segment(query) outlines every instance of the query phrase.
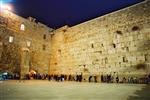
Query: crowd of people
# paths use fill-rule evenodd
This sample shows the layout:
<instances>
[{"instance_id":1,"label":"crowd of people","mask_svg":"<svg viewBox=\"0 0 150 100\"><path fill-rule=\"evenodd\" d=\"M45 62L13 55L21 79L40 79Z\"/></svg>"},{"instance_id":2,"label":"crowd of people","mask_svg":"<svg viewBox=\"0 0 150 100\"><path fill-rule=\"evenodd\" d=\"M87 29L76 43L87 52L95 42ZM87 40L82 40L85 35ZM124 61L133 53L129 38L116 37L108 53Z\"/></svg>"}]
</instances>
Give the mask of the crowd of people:
<instances>
[{"instance_id":1,"label":"crowd of people","mask_svg":"<svg viewBox=\"0 0 150 100\"><path fill-rule=\"evenodd\" d=\"M126 76L122 77L117 76L105 75L101 75L101 82L114 83L136 83L143 84L144 83L145 84L150 82L150 74L148 75L146 75L142 77L131 76L125 77Z\"/></svg>"},{"instance_id":2,"label":"crowd of people","mask_svg":"<svg viewBox=\"0 0 150 100\"><path fill-rule=\"evenodd\" d=\"M53 75L44 74L36 73L32 74L28 73L30 74L26 74L23 79L25 80L29 80L33 79L38 80L44 80L55 81L60 82L65 81L69 81L84 82L93 82L98 83L96 82L107 83L130 83L143 84L143 83L145 84L150 83L150 74L146 75L142 77L135 77L131 76L125 77L117 75L115 76L110 74L104 75L89 75L85 77L86 76L81 74L79 75L63 75L65 74L55 75L57 74ZM20 78L19 74L16 73L11 75L7 73L4 73L2 76L3 80L10 79L12 79L19 80Z\"/></svg>"},{"instance_id":3,"label":"crowd of people","mask_svg":"<svg viewBox=\"0 0 150 100\"><path fill-rule=\"evenodd\" d=\"M72 75L66 75L62 74L58 75L54 75L42 74L39 73L35 74L26 74L24 78L25 79L30 80L31 79L35 79L46 80L46 79L50 81L77 81L81 82L82 80L82 75L76 75L75 77Z\"/></svg>"},{"instance_id":4,"label":"crowd of people","mask_svg":"<svg viewBox=\"0 0 150 100\"><path fill-rule=\"evenodd\" d=\"M37 79L46 80L46 79L50 81L58 81L56 82L69 81L84 82L93 82L98 83L96 82L107 83L130 83L143 84L143 83L145 84L150 83L150 74L146 75L142 77L135 77L133 76L129 77L129 76L127 77L123 76L125 77L121 76L123 77L120 76L119 78L119 75L115 76L110 75L112 74L108 75L91 75L84 77L86 76L81 74L79 75L70 75L72 74L68 75L61 74L59 75L54 75L42 74L36 73L38 74L26 75L25 79Z\"/></svg>"}]
</instances>

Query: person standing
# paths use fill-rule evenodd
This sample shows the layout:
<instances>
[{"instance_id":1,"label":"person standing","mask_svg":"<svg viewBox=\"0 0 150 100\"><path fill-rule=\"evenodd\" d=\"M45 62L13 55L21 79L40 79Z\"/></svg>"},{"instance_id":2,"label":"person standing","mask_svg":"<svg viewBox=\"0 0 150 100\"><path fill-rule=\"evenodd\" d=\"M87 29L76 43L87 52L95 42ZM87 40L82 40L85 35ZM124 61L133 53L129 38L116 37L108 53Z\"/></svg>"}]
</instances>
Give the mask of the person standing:
<instances>
[{"instance_id":1,"label":"person standing","mask_svg":"<svg viewBox=\"0 0 150 100\"><path fill-rule=\"evenodd\" d=\"M101 78L101 82L104 82L104 78L102 73Z\"/></svg>"},{"instance_id":2,"label":"person standing","mask_svg":"<svg viewBox=\"0 0 150 100\"><path fill-rule=\"evenodd\" d=\"M119 83L119 77L117 75L116 80L116 82Z\"/></svg>"}]
</instances>

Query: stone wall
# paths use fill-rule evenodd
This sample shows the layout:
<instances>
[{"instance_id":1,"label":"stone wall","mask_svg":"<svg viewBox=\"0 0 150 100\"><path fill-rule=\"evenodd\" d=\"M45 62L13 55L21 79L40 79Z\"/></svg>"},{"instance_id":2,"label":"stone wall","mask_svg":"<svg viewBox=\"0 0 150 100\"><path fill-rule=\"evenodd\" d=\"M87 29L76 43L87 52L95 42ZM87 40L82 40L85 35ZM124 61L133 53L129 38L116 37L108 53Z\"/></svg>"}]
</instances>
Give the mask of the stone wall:
<instances>
[{"instance_id":1,"label":"stone wall","mask_svg":"<svg viewBox=\"0 0 150 100\"><path fill-rule=\"evenodd\" d=\"M115 75L124 76L128 76L132 75L137 76L144 75L150 72L150 1L148 0L147 1L140 3L124 9L106 15L86 22L72 27L65 26L52 32L53 30L42 24L38 22L33 18L25 19L14 14L8 11L4 11L0 13L0 70L8 70L14 72L19 72L22 70L26 70L24 73L30 69L38 71L39 73L60 74L80 74L82 73L85 77L91 75L111 74ZM21 66L29 66L29 69L26 67ZM13 40L11 42L10 38Z\"/></svg>"},{"instance_id":2,"label":"stone wall","mask_svg":"<svg viewBox=\"0 0 150 100\"><path fill-rule=\"evenodd\" d=\"M90 75L108 74L127 75L136 75L140 76L150 72L150 1L148 0L147 1L140 3L124 9L106 15L89 21L72 27L65 26L55 31L52 37L52 44L50 68L50 74L76 74L80 73Z\"/></svg>"},{"instance_id":3,"label":"stone wall","mask_svg":"<svg viewBox=\"0 0 150 100\"><path fill-rule=\"evenodd\" d=\"M5 10L1 13L0 20L0 70L8 70L14 72L16 71L19 72L21 67L25 65L26 65L27 61L30 68L28 69L30 69L38 71L40 73L48 73L48 69L50 65L50 61L51 41L51 34L50 34L53 29L49 28L46 26L38 22L36 22L34 18L29 17L29 19L25 19L14 14L8 11L5 11ZM29 53L28 55L24 55L23 51L28 51ZM8 38L13 37L13 42L10 42ZM24 61L22 61L22 59L27 59ZM5 67L7 66L8 68Z\"/></svg>"}]
</instances>

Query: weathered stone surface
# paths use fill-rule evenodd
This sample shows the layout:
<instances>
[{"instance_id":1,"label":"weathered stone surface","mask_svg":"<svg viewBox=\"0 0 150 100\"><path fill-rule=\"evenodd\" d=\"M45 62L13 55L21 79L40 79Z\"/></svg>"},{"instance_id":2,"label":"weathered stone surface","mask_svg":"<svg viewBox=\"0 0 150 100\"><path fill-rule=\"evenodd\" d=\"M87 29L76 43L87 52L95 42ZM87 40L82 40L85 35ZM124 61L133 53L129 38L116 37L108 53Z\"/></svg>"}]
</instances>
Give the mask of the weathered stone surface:
<instances>
[{"instance_id":1,"label":"weathered stone surface","mask_svg":"<svg viewBox=\"0 0 150 100\"><path fill-rule=\"evenodd\" d=\"M106 15L72 27L65 26L55 31L54 35L52 38L51 63L50 72L56 74L61 74L59 73L68 74L75 74L79 72L85 73L89 75L92 74L111 74L115 72L120 75L128 75L132 74L133 75L137 74L140 75L144 75L150 72L150 47L149 43L150 39L150 1L144 1L144 2L137 4L119 11L114 12ZM146 67L138 69L134 66L142 65L143 63ZM84 72L85 66L88 72Z\"/></svg>"},{"instance_id":2,"label":"weathered stone surface","mask_svg":"<svg viewBox=\"0 0 150 100\"><path fill-rule=\"evenodd\" d=\"M36 23L33 18L25 19L16 15L12 13L7 11L3 11L1 16L0 17L1 18L0 21L0 70L7 70L13 72L17 72L25 74L29 72L29 69L35 70L39 72L40 73L48 73L48 69L50 65L49 63L50 61L51 36L50 31L51 33L52 29L40 23ZM13 37L13 42L11 43L9 42L9 38L10 36ZM22 23L24 26L24 30L20 30ZM25 52L29 52L27 54L27 56Z\"/></svg>"},{"instance_id":3,"label":"weathered stone surface","mask_svg":"<svg viewBox=\"0 0 150 100\"><path fill-rule=\"evenodd\" d=\"M58 74L80 74L82 73L86 81L89 75L110 74L114 74L122 76L131 75L144 75L150 72L150 9L150 1L148 0L143 2L124 9L106 15L80 24L72 27L65 26L52 32L51 31L53 30L40 23L35 23L33 18L29 18L29 20L20 17L12 13L5 11L0 18L0 70L7 69L12 71L21 70L24 75L27 71L24 70L29 70L28 67L41 73ZM14 38L12 43L9 43L9 36L13 36ZM29 56L26 57L24 53L27 51ZM20 29L21 25L25 25ZM30 48L28 45L31 43ZM20 68L25 68L23 70Z\"/></svg>"}]
</instances>

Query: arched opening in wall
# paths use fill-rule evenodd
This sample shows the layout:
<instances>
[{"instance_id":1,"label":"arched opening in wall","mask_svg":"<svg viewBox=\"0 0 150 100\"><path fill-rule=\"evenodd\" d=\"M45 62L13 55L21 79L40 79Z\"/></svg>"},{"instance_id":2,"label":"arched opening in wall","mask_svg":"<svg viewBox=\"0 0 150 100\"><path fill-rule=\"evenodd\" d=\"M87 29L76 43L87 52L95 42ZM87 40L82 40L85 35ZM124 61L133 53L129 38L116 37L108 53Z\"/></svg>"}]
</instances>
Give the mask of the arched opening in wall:
<instances>
[{"instance_id":1,"label":"arched opening in wall","mask_svg":"<svg viewBox=\"0 0 150 100\"><path fill-rule=\"evenodd\" d=\"M137 26L133 26L132 29L132 31L137 31L141 29Z\"/></svg>"}]
</instances>

